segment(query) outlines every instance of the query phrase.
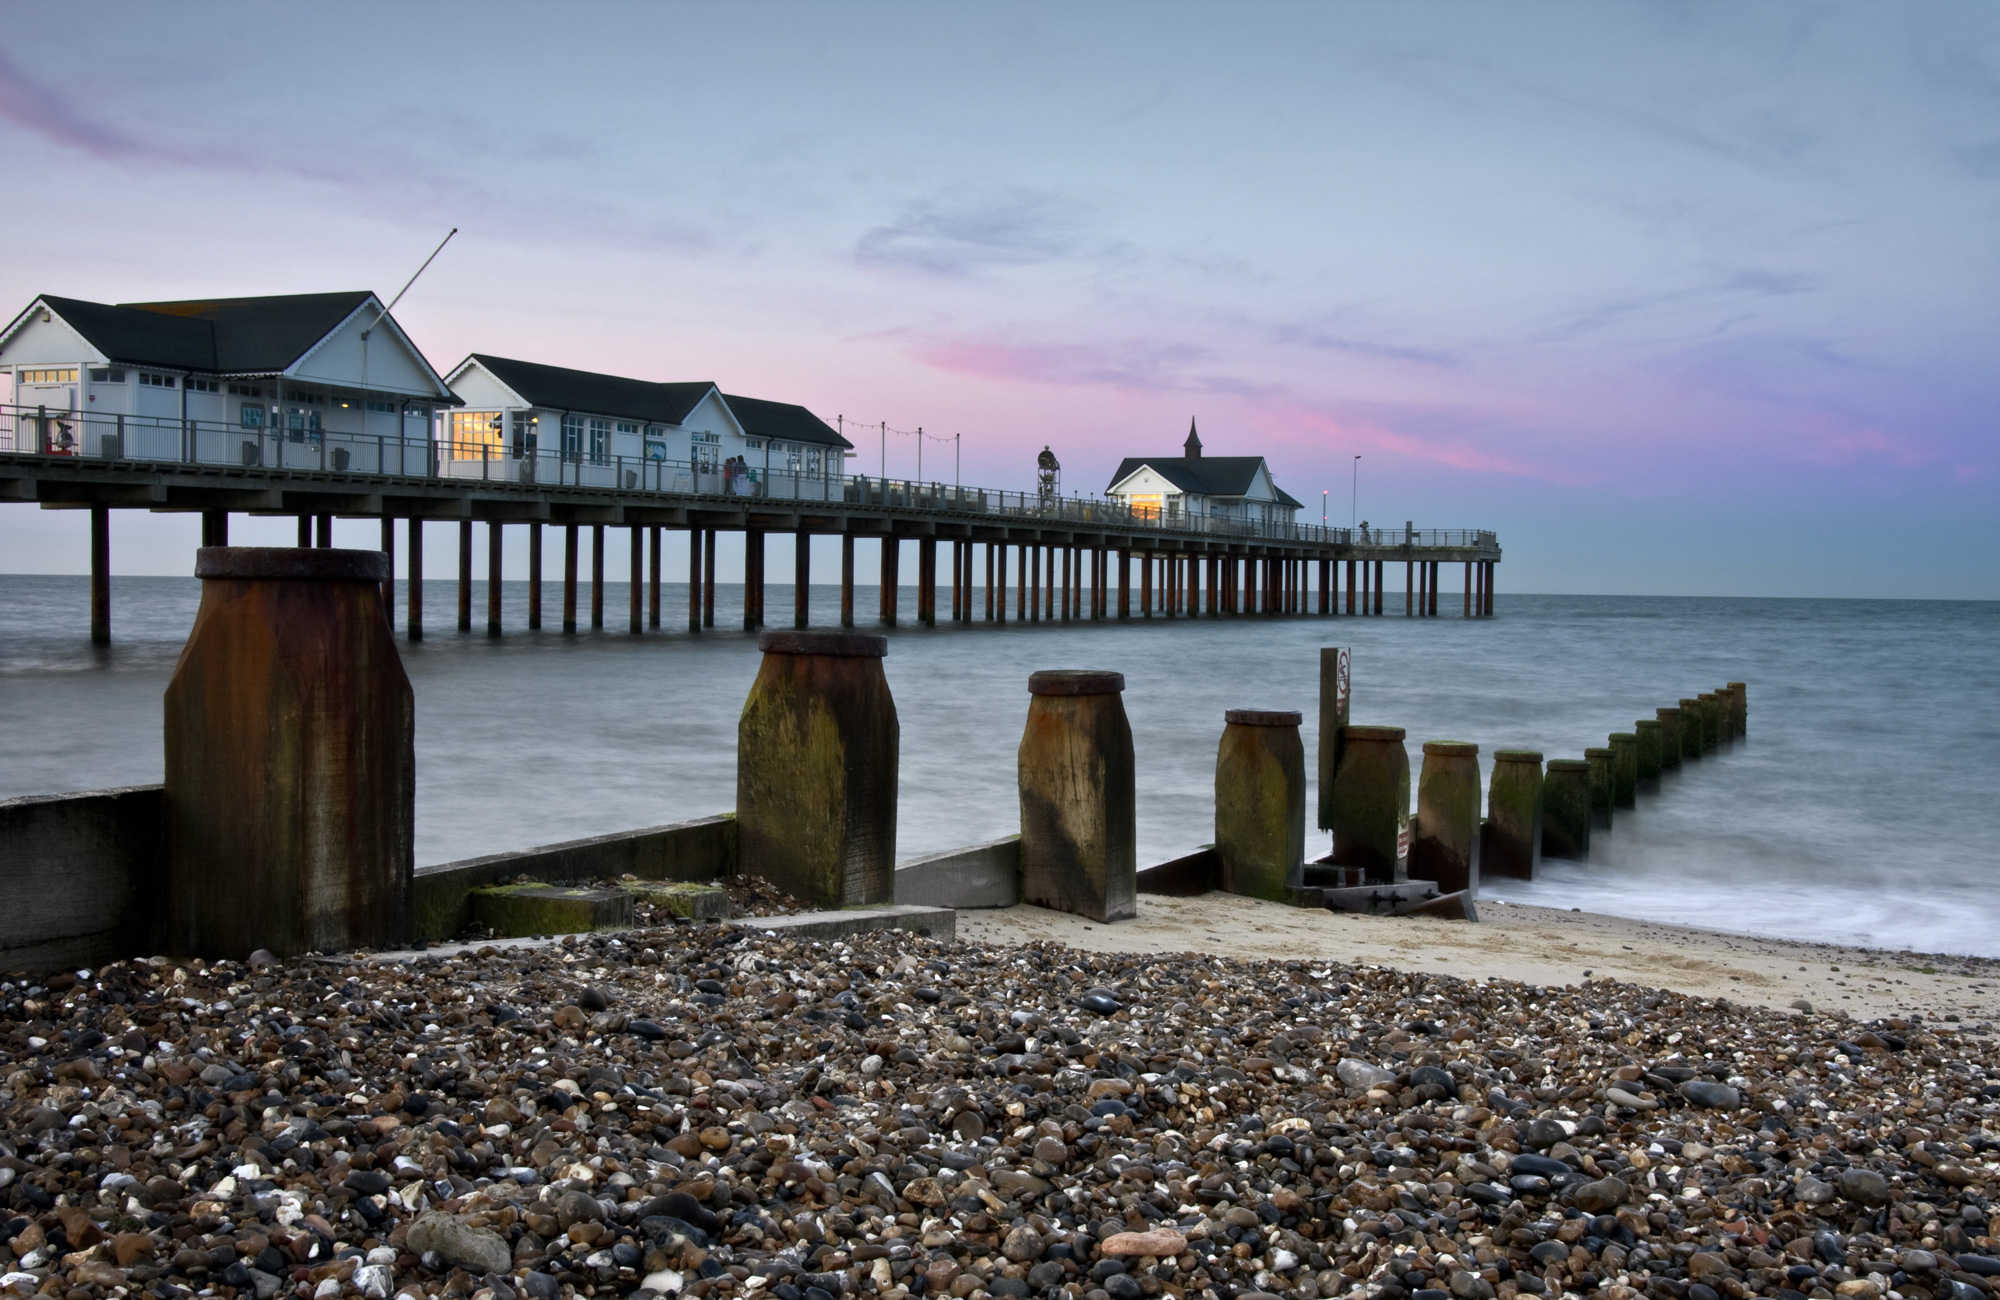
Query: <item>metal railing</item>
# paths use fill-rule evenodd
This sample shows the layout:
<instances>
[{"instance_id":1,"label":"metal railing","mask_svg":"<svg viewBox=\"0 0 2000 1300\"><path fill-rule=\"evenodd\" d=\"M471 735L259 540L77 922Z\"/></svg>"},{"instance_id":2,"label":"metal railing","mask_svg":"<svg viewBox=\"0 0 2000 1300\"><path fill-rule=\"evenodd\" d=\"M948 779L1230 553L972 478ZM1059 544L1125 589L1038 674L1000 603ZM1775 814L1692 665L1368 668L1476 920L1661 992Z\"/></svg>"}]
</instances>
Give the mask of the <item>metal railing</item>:
<instances>
[{"instance_id":1,"label":"metal railing","mask_svg":"<svg viewBox=\"0 0 2000 1300\"><path fill-rule=\"evenodd\" d=\"M1350 528L1241 519L1222 514L1134 509L1117 501L838 473L801 466L674 460L594 453L585 449L346 432L324 429L275 429L206 421L0 405L0 451L68 459L365 475L603 490L618 494L749 501L820 502L983 519L1012 519L1379 548L1496 546L1495 533L1480 530Z\"/></svg>"}]
</instances>

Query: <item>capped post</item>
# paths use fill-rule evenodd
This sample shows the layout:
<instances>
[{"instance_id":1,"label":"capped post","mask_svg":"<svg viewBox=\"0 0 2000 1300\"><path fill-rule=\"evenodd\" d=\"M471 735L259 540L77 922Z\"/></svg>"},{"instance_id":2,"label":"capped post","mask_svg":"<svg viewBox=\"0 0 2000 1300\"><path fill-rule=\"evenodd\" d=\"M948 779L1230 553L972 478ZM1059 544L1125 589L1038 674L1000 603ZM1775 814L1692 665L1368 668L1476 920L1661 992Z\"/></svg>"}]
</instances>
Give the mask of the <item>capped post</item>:
<instances>
[{"instance_id":1,"label":"capped post","mask_svg":"<svg viewBox=\"0 0 2000 1300\"><path fill-rule=\"evenodd\" d=\"M1302 882L1305 845L1305 775L1299 711L1234 709L1225 712L1225 726L1218 749L1215 780L1215 844L1220 861L1223 890L1284 903Z\"/></svg>"},{"instance_id":2,"label":"capped post","mask_svg":"<svg viewBox=\"0 0 2000 1300\"><path fill-rule=\"evenodd\" d=\"M1637 733L1611 733L1608 738L1612 756L1613 803L1617 808L1635 808L1639 768L1638 750L1639 742Z\"/></svg>"},{"instance_id":3,"label":"capped post","mask_svg":"<svg viewBox=\"0 0 2000 1300\"><path fill-rule=\"evenodd\" d=\"M1735 734L1740 737L1747 734L1747 683L1740 681L1728 683Z\"/></svg>"},{"instance_id":4,"label":"capped post","mask_svg":"<svg viewBox=\"0 0 2000 1300\"><path fill-rule=\"evenodd\" d=\"M1543 789L1543 818L1542 853L1545 858L1584 861L1588 859L1592 826L1591 803L1591 764L1585 759L1549 759Z\"/></svg>"},{"instance_id":5,"label":"capped post","mask_svg":"<svg viewBox=\"0 0 2000 1300\"><path fill-rule=\"evenodd\" d=\"M1636 720L1634 732L1637 740L1637 772L1639 789L1651 789L1656 786L1661 770L1663 738L1663 724L1656 718Z\"/></svg>"},{"instance_id":6,"label":"capped post","mask_svg":"<svg viewBox=\"0 0 2000 1300\"><path fill-rule=\"evenodd\" d=\"M1482 827L1480 874L1531 881L1539 864L1544 819L1542 757L1538 751L1503 749L1494 752L1487 799L1487 818Z\"/></svg>"},{"instance_id":7,"label":"capped post","mask_svg":"<svg viewBox=\"0 0 2000 1300\"><path fill-rule=\"evenodd\" d=\"M1718 695L1712 691L1698 694L1697 701L1702 714L1704 751L1713 751L1719 748L1726 738L1723 721L1723 711Z\"/></svg>"},{"instance_id":8,"label":"capped post","mask_svg":"<svg viewBox=\"0 0 2000 1300\"><path fill-rule=\"evenodd\" d=\"M1684 744L1682 711L1676 706L1656 708L1656 718L1661 728L1661 771L1677 769L1682 764Z\"/></svg>"},{"instance_id":9,"label":"capped post","mask_svg":"<svg viewBox=\"0 0 2000 1300\"><path fill-rule=\"evenodd\" d=\"M1417 812L1412 832L1408 869L1410 879L1433 881L1441 892L1477 891L1480 795L1478 745L1459 741L1427 741L1418 781Z\"/></svg>"},{"instance_id":10,"label":"capped post","mask_svg":"<svg viewBox=\"0 0 2000 1300\"><path fill-rule=\"evenodd\" d=\"M1613 751L1607 747L1592 747L1585 750L1585 759L1589 766L1590 780L1590 802L1592 822L1595 827L1609 829L1612 825L1614 804Z\"/></svg>"},{"instance_id":11,"label":"capped post","mask_svg":"<svg viewBox=\"0 0 2000 1300\"><path fill-rule=\"evenodd\" d=\"M1017 760L1021 823L1021 900L1107 922L1137 915L1135 784L1133 737L1122 704L1123 674L1096 670L1043 670L1029 677L1030 705Z\"/></svg>"},{"instance_id":12,"label":"capped post","mask_svg":"<svg viewBox=\"0 0 2000 1300\"><path fill-rule=\"evenodd\" d=\"M1391 882L1397 879L1402 862L1407 857L1410 813L1410 772L1403 727L1355 725L1346 728L1345 744L1335 781L1333 807L1333 863L1363 868L1370 882Z\"/></svg>"},{"instance_id":13,"label":"capped post","mask_svg":"<svg viewBox=\"0 0 2000 1300\"><path fill-rule=\"evenodd\" d=\"M164 697L167 949L177 953L241 958L262 947L280 956L392 944L404 939L413 856L414 767L412 695L380 594L389 569L383 553L360 550L206 547L196 553L202 595L195 621Z\"/></svg>"},{"instance_id":14,"label":"capped post","mask_svg":"<svg viewBox=\"0 0 2000 1300\"><path fill-rule=\"evenodd\" d=\"M739 871L764 878L789 893L826 907L884 903L893 900L900 725L882 664L888 644L882 636L830 630L770 630L759 636L763 659L739 720L737 806Z\"/></svg>"},{"instance_id":15,"label":"capped post","mask_svg":"<svg viewBox=\"0 0 2000 1300\"><path fill-rule=\"evenodd\" d=\"M1707 746L1704 741L1703 733L1705 724L1704 713L1700 700L1693 698L1683 698L1678 701L1682 736L1681 755L1683 759L1699 759Z\"/></svg>"}]
</instances>

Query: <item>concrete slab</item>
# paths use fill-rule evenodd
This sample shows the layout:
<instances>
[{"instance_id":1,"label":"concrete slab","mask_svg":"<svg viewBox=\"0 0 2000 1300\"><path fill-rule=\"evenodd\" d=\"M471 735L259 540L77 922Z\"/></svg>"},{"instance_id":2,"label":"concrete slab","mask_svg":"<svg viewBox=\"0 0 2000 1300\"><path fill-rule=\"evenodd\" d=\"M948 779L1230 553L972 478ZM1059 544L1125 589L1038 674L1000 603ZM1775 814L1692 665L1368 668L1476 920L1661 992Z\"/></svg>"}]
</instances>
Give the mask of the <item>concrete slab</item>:
<instances>
[{"instance_id":1,"label":"concrete slab","mask_svg":"<svg viewBox=\"0 0 2000 1300\"><path fill-rule=\"evenodd\" d=\"M721 887L693 882L625 881L620 886L640 899L660 907L674 916L701 921L728 919L732 909L728 892Z\"/></svg>"},{"instance_id":2,"label":"concrete slab","mask_svg":"<svg viewBox=\"0 0 2000 1300\"><path fill-rule=\"evenodd\" d=\"M833 940L864 932L893 929L908 930L948 941L956 938L956 911L950 908L900 904L891 906L801 913L792 915L743 918L728 922L733 925L798 938Z\"/></svg>"},{"instance_id":3,"label":"concrete slab","mask_svg":"<svg viewBox=\"0 0 2000 1300\"><path fill-rule=\"evenodd\" d=\"M512 937L583 932L632 926L634 895L624 890L531 883L474 889L469 896L473 921L501 936Z\"/></svg>"},{"instance_id":4,"label":"concrete slab","mask_svg":"<svg viewBox=\"0 0 2000 1300\"><path fill-rule=\"evenodd\" d=\"M953 908L1011 907L1019 903L1019 834L922 858L898 865L894 877L895 900L898 904Z\"/></svg>"}]
</instances>

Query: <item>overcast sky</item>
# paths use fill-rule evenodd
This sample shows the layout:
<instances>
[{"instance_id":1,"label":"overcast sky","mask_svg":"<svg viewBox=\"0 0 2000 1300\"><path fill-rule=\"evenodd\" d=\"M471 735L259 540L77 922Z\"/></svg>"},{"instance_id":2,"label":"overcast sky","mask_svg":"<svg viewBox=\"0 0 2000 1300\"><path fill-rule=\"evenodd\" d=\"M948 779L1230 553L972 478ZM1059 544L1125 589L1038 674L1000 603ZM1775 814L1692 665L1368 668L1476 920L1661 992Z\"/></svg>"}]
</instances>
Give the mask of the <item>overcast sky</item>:
<instances>
[{"instance_id":1,"label":"overcast sky","mask_svg":"<svg viewBox=\"0 0 2000 1300\"><path fill-rule=\"evenodd\" d=\"M1193 417L1211 454L1264 454L1284 488L1330 517L1499 530L1500 590L2000 597L2000 7L1990 3L1718 4L510 5L15 6L0 59L0 131L10 199L0 206L0 317L45 292L105 301L370 288L390 295L450 226L462 231L396 312L441 372L473 350L799 401L831 421L962 435L964 482L1020 489L1044 441L1063 458L1066 490L1100 491L1121 455L1176 451ZM81 520L18 506L0 510L0 570L56 572L83 568ZM195 523L119 514L113 532L120 570L189 573ZM889 436L889 472L915 472L915 439ZM951 445L930 443L924 476L951 478ZM871 473L878 440L856 436Z\"/></svg>"}]
</instances>

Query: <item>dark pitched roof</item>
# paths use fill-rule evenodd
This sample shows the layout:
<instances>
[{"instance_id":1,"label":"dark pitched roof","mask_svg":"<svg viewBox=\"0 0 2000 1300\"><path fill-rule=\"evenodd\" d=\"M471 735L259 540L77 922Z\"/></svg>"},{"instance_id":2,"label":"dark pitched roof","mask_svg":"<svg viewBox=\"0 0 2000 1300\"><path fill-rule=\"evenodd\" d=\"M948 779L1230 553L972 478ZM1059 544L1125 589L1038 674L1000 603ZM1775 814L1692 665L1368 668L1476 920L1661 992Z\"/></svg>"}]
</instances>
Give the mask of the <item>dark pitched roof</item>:
<instances>
[{"instance_id":1,"label":"dark pitched roof","mask_svg":"<svg viewBox=\"0 0 2000 1300\"><path fill-rule=\"evenodd\" d=\"M724 393L724 399L748 435L794 442L850 448L854 445L803 406Z\"/></svg>"},{"instance_id":2,"label":"dark pitched roof","mask_svg":"<svg viewBox=\"0 0 2000 1300\"><path fill-rule=\"evenodd\" d=\"M1150 467L1184 492L1208 496L1239 497L1247 493L1264 458L1254 456L1203 457L1128 457L1123 460L1107 485L1107 490L1141 467Z\"/></svg>"},{"instance_id":3,"label":"dark pitched roof","mask_svg":"<svg viewBox=\"0 0 2000 1300\"><path fill-rule=\"evenodd\" d=\"M679 424L714 386L711 382L659 383L474 353L470 356L530 404L560 410L602 414L660 423Z\"/></svg>"}]
</instances>

